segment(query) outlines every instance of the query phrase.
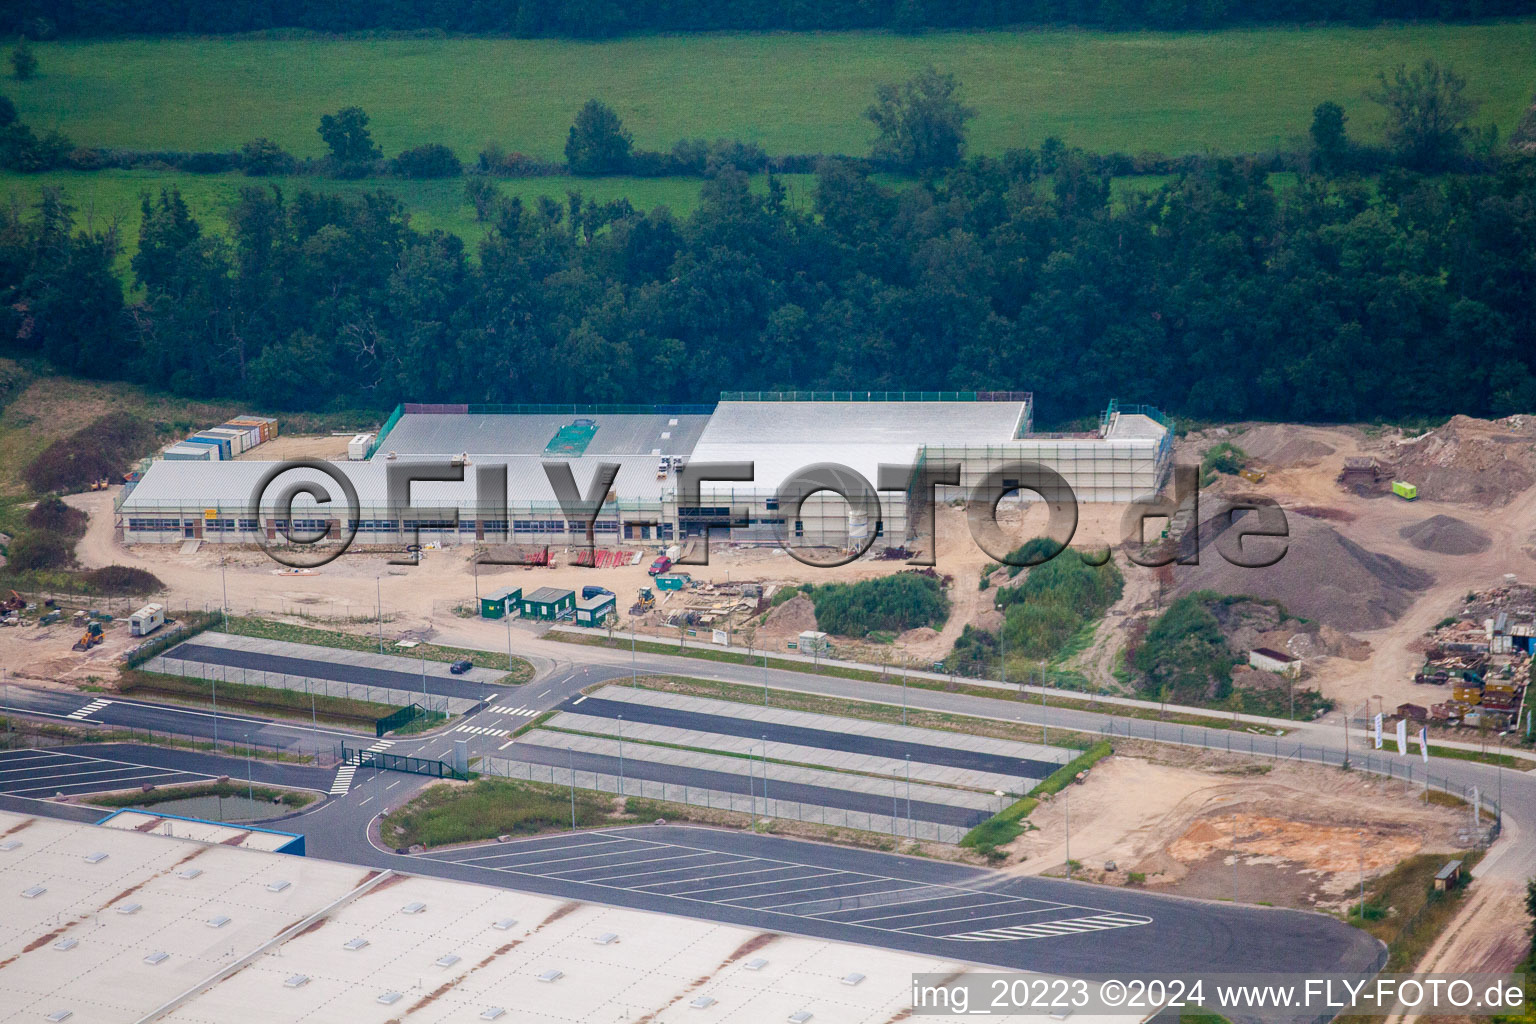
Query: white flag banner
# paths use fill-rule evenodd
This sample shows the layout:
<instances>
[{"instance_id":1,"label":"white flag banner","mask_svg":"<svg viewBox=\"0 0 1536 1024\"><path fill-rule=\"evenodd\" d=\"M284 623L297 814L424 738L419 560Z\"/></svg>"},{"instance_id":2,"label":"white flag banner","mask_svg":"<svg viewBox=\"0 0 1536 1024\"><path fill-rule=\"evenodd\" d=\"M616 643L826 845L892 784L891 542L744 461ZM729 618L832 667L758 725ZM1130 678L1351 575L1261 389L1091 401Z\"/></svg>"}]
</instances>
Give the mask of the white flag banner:
<instances>
[{"instance_id":1,"label":"white flag banner","mask_svg":"<svg viewBox=\"0 0 1536 1024\"><path fill-rule=\"evenodd\" d=\"M1421 752L1421 757L1426 766L1429 762L1429 744L1427 732L1427 725L1419 730L1418 736Z\"/></svg>"},{"instance_id":2,"label":"white flag banner","mask_svg":"<svg viewBox=\"0 0 1536 1024\"><path fill-rule=\"evenodd\" d=\"M1374 748L1379 750L1383 748L1383 721L1384 717L1382 713L1379 713L1374 716L1374 733L1373 738L1374 744Z\"/></svg>"},{"instance_id":3,"label":"white flag banner","mask_svg":"<svg viewBox=\"0 0 1536 1024\"><path fill-rule=\"evenodd\" d=\"M1405 718L1397 721L1397 737L1398 752L1400 756L1408 756L1407 722Z\"/></svg>"}]
</instances>

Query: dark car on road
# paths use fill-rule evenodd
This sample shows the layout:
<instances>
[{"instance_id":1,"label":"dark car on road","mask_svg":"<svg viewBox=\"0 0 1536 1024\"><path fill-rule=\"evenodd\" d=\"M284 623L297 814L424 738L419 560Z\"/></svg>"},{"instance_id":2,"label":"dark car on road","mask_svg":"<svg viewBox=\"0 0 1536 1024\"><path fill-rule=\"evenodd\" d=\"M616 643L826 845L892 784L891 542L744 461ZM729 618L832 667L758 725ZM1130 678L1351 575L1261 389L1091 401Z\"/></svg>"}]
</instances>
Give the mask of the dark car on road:
<instances>
[{"instance_id":1,"label":"dark car on road","mask_svg":"<svg viewBox=\"0 0 1536 1024\"><path fill-rule=\"evenodd\" d=\"M454 674L462 674L470 670L473 666L472 662L466 658L453 662L449 670Z\"/></svg>"}]
</instances>

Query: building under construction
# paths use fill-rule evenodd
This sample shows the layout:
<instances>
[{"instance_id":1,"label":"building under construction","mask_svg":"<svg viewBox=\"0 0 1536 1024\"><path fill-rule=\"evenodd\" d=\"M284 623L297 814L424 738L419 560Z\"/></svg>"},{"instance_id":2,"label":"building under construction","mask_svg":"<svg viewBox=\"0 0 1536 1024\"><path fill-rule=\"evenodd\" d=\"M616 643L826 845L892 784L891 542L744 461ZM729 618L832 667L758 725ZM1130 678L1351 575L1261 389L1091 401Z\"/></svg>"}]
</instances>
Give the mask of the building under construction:
<instances>
[{"instance_id":1,"label":"building under construction","mask_svg":"<svg viewBox=\"0 0 1536 1024\"><path fill-rule=\"evenodd\" d=\"M1160 491L1170 471L1172 424L1154 408L1109 406L1095 431L1039 435L1032 430L1033 396L1019 392L727 392L716 406L526 406L400 405L357 459L329 463L330 473L260 461L194 462L155 460L117 505L117 525L127 543L211 542L248 544L291 536L355 535L353 544L395 547L410 543L563 545L582 541L588 524L581 516L563 510L546 467L568 466L577 490L585 497L602 463L618 469L593 525L598 544L679 541L706 531L721 541L843 548L906 546L917 539L920 525L907 516L924 467L957 465L960 485L936 488L937 501L958 499L988 477L1006 488L1029 484L1008 475L1011 467L1033 462L1061 475L1080 502L1130 502ZM878 494L878 505L858 507L825 489L783 508L793 480L807 468L828 465ZM702 479L697 501L679 500L685 468L691 464L750 464L750 479ZM391 503L387 481L392 467L417 471L432 466L463 479L419 481L410 486L409 504ZM303 482L323 486L336 499L326 506L303 494L288 504L278 497ZM336 492L342 479L356 494L356 513Z\"/></svg>"}]
</instances>

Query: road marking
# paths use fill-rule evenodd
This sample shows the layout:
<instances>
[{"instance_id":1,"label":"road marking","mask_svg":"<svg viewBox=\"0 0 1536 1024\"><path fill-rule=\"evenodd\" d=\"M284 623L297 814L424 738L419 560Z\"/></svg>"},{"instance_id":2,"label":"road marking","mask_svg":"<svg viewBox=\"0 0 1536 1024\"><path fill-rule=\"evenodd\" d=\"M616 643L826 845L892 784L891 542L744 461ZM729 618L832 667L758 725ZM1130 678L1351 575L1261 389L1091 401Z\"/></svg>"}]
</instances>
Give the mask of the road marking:
<instances>
[{"instance_id":1,"label":"road marking","mask_svg":"<svg viewBox=\"0 0 1536 1024\"><path fill-rule=\"evenodd\" d=\"M329 791L329 795L345 795L348 791L358 767L354 764L348 764L340 768Z\"/></svg>"},{"instance_id":2,"label":"road marking","mask_svg":"<svg viewBox=\"0 0 1536 1024\"><path fill-rule=\"evenodd\" d=\"M396 741L390 740L380 740L369 747L365 748L365 752L371 752L373 753L382 752L393 746Z\"/></svg>"},{"instance_id":3,"label":"road marking","mask_svg":"<svg viewBox=\"0 0 1536 1024\"><path fill-rule=\"evenodd\" d=\"M392 789L399 785L403 780L398 780L398 779L386 786L386 790Z\"/></svg>"},{"instance_id":4,"label":"road marking","mask_svg":"<svg viewBox=\"0 0 1536 1024\"><path fill-rule=\"evenodd\" d=\"M547 689L536 696L539 698L541 698L547 695L551 690Z\"/></svg>"},{"instance_id":5,"label":"road marking","mask_svg":"<svg viewBox=\"0 0 1536 1024\"><path fill-rule=\"evenodd\" d=\"M573 706L578 705L583 702L587 699L588 695L583 695L573 702Z\"/></svg>"},{"instance_id":6,"label":"road marking","mask_svg":"<svg viewBox=\"0 0 1536 1024\"><path fill-rule=\"evenodd\" d=\"M360 802L359 806L365 805L373 800L374 796L370 796Z\"/></svg>"},{"instance_id":7,"label":"road marking","mask_svg":"<svg viewBox=\"0 0 1536 1024\"><path fill-rule=\"evenodd\" d=\"M938 936L946 940L976 942L1005 941L1048 937L1137 926L1151 923L1149 918L1132 915L1110 914L1099 914L1091 917L1070 919L1039 924L1011 926Z\"/></svg>"},{"instance_id":8,"label":"road marking","mask_svg":"<svg viewBox=\"0 0 1536 1024\"><path fill-rule=\"evenodd\" d=\"M515 708L510 706L492 706L485 709L494 714L520 716L532 717L540 713L535 709L531 709L524 706L520 706Z\"/></svg>"},{"instance_id":9,"label":"road marking","mask_svg":"<svg viewBox=\"0 0 1536 1024\"><path fill-rule=\"evenodd\" d=\"M507 740L509 741L499 746L497 751L504 750L508 747L512 746L515 740Z\"/></svg>"},{"instance_id":10,"label":"road marking","mask_svg":"<svg viewBox=\"0 0 1536 1024\"><path fill-rule=\"evenodd\" d=\"M458 732L480 735L486 735L498 737L505 737L510 735L510 730L504 729L485 727L466 725L461 725L453 731Z\"/></svg>"},{"instance_id":11,"label":"road marking","mask_svg":"<svg viewBox=\"0 0 1536 1024\"><path fill-rule=\"evenodd\" d=\"M97 699L74 712L69 714L67 718L74 720L82 720L98 712L112 703L112 701L105 699Z\"/></svg>"}]
</instances>

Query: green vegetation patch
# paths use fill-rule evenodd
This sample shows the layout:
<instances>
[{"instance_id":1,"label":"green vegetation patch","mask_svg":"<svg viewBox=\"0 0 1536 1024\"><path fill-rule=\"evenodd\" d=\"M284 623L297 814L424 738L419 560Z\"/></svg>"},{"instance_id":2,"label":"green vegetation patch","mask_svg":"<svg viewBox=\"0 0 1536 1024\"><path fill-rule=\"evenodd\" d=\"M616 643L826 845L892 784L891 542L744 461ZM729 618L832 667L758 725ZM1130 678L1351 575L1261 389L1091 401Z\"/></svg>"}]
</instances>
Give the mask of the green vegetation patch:
<instances>
[{"instance_id":1,"label":"green vegetation patch","mask_svg":"<svg viewBox=\"0 0 1536 1024\"><path fill-rule=\"evenodd\" d=\"M1382 970L1389 972L1411 970L1457 912L1466 892L1465 884L1450 893L1437 892L1433 886L1434 875L1452 859L1461 859L1466 877L1482 855L1481 850L1455 854L1420 854L1405 859L1390 871L1367 884L1365 904L1355 903L1347 913L1348 921L1388 944L1388 959Z\"/></svg>"},{"instance_id":2,"label":"green vegetation patch","mask_svg":"<svg viewBox=\"0 0 1536 1024\"><path fill-rule=\"evenodd\" d=\"M850 583L832 583L813 586L808 593L815 606L818 628L829 633L845 636L864 636L872 632L898 633L918 627L941 627L948 616L949 605L938 576L920 571L903 571L886 576Z\"/></svg>"},{"instance_id":3,"label":"green vegetation patch","mask_svg":"<svg viewBox=\"0 0 1536 1024\"><path fill-rule=\"evenodd\" d=\"M117 484L134 460L149 453L157 438L152 424L130 413L116 412L107 414L45 448L23 471L24 480L36 493L80 491L103 479Z\"/></svg>"},{"instance_id":4,"label":"green vegetation patch","mask_svg":"<svg viewBox=\"0 0 1536 1024\"><path fill-rule=\"evenodd\" d=\"M277 803L288 809L299 809L312 803L319 797L315 794L302 791L259 786L240 785L233 782L218 782L178 787L161 787L147 793L137 792L94 796L86 798L84 802L97 806L112 808L143 808L166 802L201 797L245 797L264 802Z\"/></svg>"},{"instance_id":5,"label":"green vegetation patch","mask_svg":"<svg viewBox=\"0 0 1536 1024\"><path fill-rule=\"evenodd\" d=\"M362 724L370 726L377 720L399 710L395 706L375 702L239 683L219 682L216 688L220 707L241 708L281 717L308 721L312 718L329 723L356 726ZM213 681L130 669L120 674L118 692L158 695L211 707L215 691Z\"/></svg>"},{"instance_id":6,"label":"green vegetation patch","mask_svg":"<svg viewBox=\"0 0 1536 1024\"><path fill-rule=\"evenodd\" d=\"M991 860L1001 860L1005 855L1001 849L1024 832L1024 822L1044 797L1060 792L1081 773L1112 753L1112 745L1106 741L1100 741L1043 780L1024 797L976 826L961 839L960 846L974 850Z\"/></svg>"},{"instance_id":7,"label":"green vegetation patch","mask_svg":"<svg viewBox=\"0 0 1536 1024\"><path fill-rule=\"evenodd\" d=\"M482 778L466 785L439 784L428 787L418 797L380 819L380 834L385 843L400 850L415 845L432 847L490 839L503 835L520 836L570 828L573 820L570 788L523 781ZM605 823L613 799L595 792L575 790L576 827L588 827Z\"/></svg>"}]
</instances>

